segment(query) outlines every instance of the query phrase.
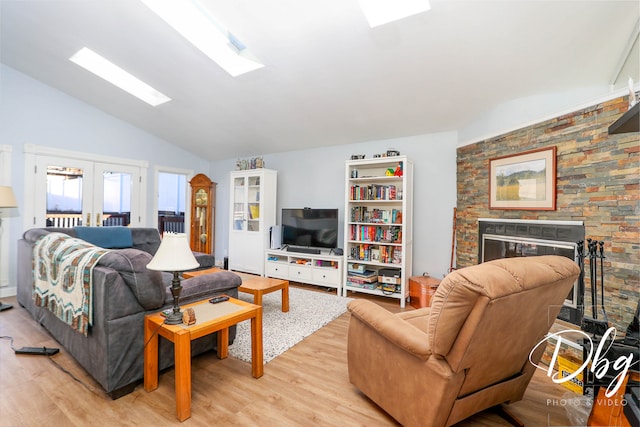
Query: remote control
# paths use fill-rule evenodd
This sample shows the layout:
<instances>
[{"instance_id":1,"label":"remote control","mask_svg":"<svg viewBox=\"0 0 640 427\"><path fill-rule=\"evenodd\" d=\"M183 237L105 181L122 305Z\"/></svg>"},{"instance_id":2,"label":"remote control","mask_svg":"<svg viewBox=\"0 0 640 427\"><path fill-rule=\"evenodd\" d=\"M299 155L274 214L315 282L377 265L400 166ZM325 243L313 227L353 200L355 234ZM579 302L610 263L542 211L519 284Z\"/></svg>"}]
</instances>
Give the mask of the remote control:
<instances>
[{"instance_id":1,"label":"remote control","mask_svg":"<svg viewBox=\"0 0 640 427\"><path fill-rule=\"evenodd\" d=\"M210 303L214 304L222 302L229 300L229 297L227 296L218 296L209 300Z\"/></svg>"},{"instance_id":2,"label":"remote control","mask_svg":"<svg viewBox=\"0 0 640 427\"><path fill-rule=\"evenodd\" d=\"M24 347L15 350L16 355L17 354L43 355L51 356L59 352L58 348L35 347Z\"/></svg>"}]
</instances>

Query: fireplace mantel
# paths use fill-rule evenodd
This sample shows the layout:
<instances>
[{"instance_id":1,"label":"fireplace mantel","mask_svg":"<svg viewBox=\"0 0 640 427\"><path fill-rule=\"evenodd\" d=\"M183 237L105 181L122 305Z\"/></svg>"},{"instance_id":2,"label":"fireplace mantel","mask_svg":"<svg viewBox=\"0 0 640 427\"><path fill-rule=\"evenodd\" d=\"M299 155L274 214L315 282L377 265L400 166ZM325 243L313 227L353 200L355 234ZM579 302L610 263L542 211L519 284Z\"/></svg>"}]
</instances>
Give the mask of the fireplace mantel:
<instances>
[{"instance_id":1,"label":"fireplace mantel","mask_svg":"<svg viewBox=\"0 0 640 427\"><path fill-rule=\"evenodd\" d=\"M478 218L478 222L515 223L531 224L548 225L565 225L584 226L584 221L560 220L534 220L516 219L494 218Z\"/></svg>"}]
</instances>

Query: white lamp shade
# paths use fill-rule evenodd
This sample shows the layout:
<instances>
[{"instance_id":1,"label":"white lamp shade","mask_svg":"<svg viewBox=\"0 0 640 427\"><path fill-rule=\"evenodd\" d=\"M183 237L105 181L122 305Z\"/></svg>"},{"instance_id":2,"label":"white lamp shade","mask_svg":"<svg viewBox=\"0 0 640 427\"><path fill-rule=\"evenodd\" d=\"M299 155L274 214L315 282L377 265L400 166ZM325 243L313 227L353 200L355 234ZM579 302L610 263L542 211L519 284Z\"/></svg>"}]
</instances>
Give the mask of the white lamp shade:
<instances>
[{"instance_id":1,"label":"white lamp shade","mask_svg":"<svg viewBox=\"0 0 640 427\"><path fill-rule=\"evenodd\" d=\"M18 206L14 193L11 187L7 186L0 186L0 208L13 208Z\"/></svg>"},{"instance_id":2,"label":"white lamp shade","mask_svg":"<svg viewBox=\"0 0 640 427\"><path fill-rule=\"evenodd\" d=\"M197 268L199 264L195 258L189 246L186 234L182 233L165 233L158 249L151 262L146 267L151 270L175 272L176 271L185 271Z\"/></svg>"}]
</instances>

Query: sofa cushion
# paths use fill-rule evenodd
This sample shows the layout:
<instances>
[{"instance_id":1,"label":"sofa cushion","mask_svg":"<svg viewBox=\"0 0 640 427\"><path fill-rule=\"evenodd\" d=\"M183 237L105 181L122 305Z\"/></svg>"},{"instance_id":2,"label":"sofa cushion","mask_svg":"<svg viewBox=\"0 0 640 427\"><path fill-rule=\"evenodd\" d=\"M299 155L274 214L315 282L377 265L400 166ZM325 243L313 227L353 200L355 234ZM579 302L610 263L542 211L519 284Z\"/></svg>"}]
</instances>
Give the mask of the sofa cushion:
<instances>
[{"instance_id":1,"label":"sofa cushion","mask_svg":"<svg viewBox=\"0 0 640 427\"><path fill-rule=\"evenodd\" d=\"M149 253L152 255L154 255L159 247L161 242L161 238L159 232L157 228L151 228L136 227L132 228L131 227L133 243L133 247Z\"/></svg>"},{"instance_id":2,"label":"sofa cushion","mask_svg":"<svg viewBox=\"0 0 640 427\"><path fill-rule=\"evenodd\" d=\"M161 272L149 270L145 266L151 261L152 257L149 253L136 249L130 248L126 248L112 251L102 257L98 263L99 265L111 268L118 272L127 285L131 290L142 307L146 310L155 309L161 307L165 301L165 293L162 276Z\"/></svg>"},{"instance_id":3,"label":"sofa cushion","mask_svg":"<svg viewBox=\"0 0 640 427\"><path fill-rule=\"evenodd\" d=\"M112 227L75 227L76 235L81 239L100 247L108 249L131 248L133 245L131 230L130 228L119 226L114 226Z\"/></svg>"}]
</instances>

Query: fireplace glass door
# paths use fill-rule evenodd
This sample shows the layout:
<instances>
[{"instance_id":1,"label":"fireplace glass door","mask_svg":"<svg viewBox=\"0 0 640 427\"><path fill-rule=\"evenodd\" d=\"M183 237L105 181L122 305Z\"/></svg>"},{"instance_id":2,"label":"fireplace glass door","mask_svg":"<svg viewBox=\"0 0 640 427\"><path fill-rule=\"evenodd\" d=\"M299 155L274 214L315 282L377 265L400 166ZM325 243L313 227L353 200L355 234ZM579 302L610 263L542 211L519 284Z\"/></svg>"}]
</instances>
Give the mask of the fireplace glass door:
<instances>
[{"instance_id":1,"label":"fireplace glass door","mask_svg":"<svg viewBox=\"0 0 640 427\"><path fill-rule=\"evenodd\" d=\"M553 255L564 256L573 260L577 260L577 245L566 242L561 242L504 236L485 234L482 241L483 249L483 262L502 258L506 258L530 256ZM578 287L574 286L567 296L564 304L573 308L577 308L579 302L578 295Z\"/></svg>"}]
</instances>

